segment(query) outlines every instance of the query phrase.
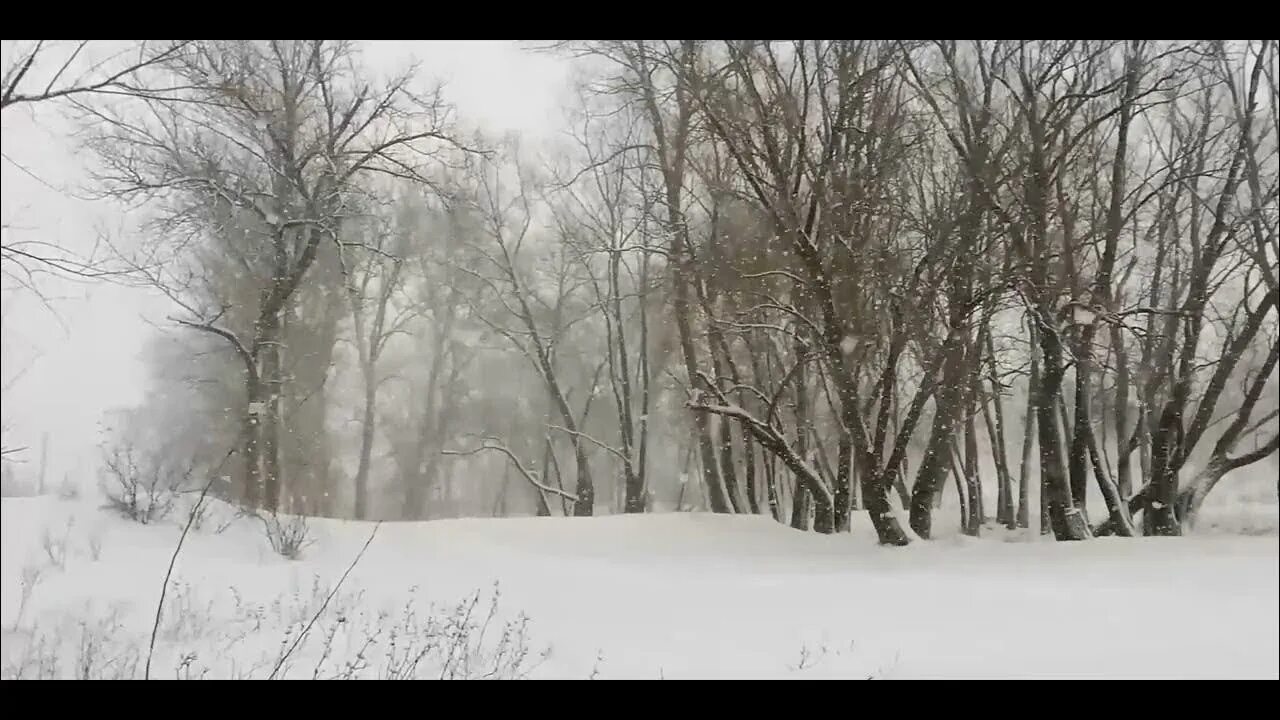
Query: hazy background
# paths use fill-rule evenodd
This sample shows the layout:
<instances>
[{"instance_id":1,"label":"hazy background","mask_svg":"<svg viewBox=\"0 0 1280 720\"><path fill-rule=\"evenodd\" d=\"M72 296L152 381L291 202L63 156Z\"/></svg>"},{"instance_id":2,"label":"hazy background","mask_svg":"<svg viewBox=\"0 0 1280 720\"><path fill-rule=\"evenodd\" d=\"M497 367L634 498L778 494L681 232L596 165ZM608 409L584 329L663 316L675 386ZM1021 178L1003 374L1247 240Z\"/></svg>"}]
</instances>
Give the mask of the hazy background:
<instances>
[{"instance_id":1,"label":"hazy background","mask_svg":"<svg viewBox=\"0 0 1280 720\"><path fill-rule=\"evenodd\" d=\"M30 447L24 460L36 462L43 432L50 434L48 478L56 482L65 476L91 485L104 410L139 403L146 387L147 368L141 357L145 339L158 328L174 330L164 317L173 307L165 298L147 290L41 276L37 284L47 303L4 278L0 333L0 358L4 385L3 416L8 444ZM446 99L455 105L463 128L481 126L491 133L514 131L534 139L552 138L563 128L561 109L569 89L569 62L562 57L533 51L536 41L361 41L367 68L381 76L389 75L418 60L422 82L444 81ZM3 231L8 239L40 239L87 254L102 235L128 246L130 218L112 203L77 197L86 179L71 125L61 119L57 105L45 102L4 113L2 128ZM0 64L7 66L16 41L5 40ZM110 52L109 42L95 46L97 53Z\"/></svg>"}]
</instances>

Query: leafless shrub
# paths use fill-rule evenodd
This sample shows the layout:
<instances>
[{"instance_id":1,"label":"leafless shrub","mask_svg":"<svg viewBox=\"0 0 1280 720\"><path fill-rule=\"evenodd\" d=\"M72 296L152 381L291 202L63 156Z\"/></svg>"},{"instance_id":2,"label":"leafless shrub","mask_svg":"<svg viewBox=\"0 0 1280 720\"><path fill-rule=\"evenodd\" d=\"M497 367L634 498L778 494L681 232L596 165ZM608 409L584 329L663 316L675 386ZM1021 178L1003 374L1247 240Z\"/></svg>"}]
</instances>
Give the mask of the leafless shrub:
<instances>
[{"instance_id":1,"label":"leafless shrub","mask_svg":"<svg viewBox=\"0 0 1280 720\"><path fill-rule=\"evenodd\" d=\"M148 524L166 517L172 511L180 489L190 484L193 472L191 467L176 471L156 456L140 457L132 445L123 444L114 447L104 459L104 471L100 484L110 507L125 517L141 524Z\"/></svg>"},{"instance_id":2,"label":"leafless shrub","mask_svg":"<svg viewBox=\"0 0 1280 720\"><path fill-rule=\"evenodd\" d=\"M477 591L463 599L447 612L420 618L410 600L405 606L398 622L391 626L381 675L382 679L411 679L429 677L441 679L523 679L548 655L548 650L536 655L540 659L532 664L528 630L529 619L521 613L513 620L496 623L501 596L496 583L487 610L480 616L481 593Z\"/></svg>"},{"instance_id":3,"label":"leafless shrub","mask_svg":"<svg viewBox=\"0 0 1280 720\"><path fill-rule=\"evenodd\" d=\"M136 678L140 655L139 648L134 645L120 645L112 643L113 639L120 636L122 628L118 610L114 609L96 623L86 619L80 621L79 649L75 667L75 678L85 680L96 679L115 680Z\"/></svg>"},{"instance_id":4,"label":"leafless shrub","mask_svg":"<svg viewBox=\"0 0 1280 720\"><path fill-rule=\"evenodd\" d=\"M525 679L549 654L549 650L535 651L530 640L529 620L523 613L511 620L499 621L500 595L496 587L486 603L481 591L473 592L451 607L441 610L429 605L424 613L413 592L397 613L380 612L370 618L358 612L359 603L338 603L317 635L317 648L295 647L295 654L312 657L310 676L315 679L353 679L367 677L398 680L415 679ZM277 677L296 676L287 662L277 672ZM282 647L297 641L299 630L287 632Z\"/></svg>"},{"instance_id":5,"label":"leafless shrub","mask_svg":"<svg viewBox=\"0 0 1280 720\"><path fill-rule=\"evenodd\" d=\"M396 679L525 679L549 656L549 650L535 648L530 636L530 622L523 614L503 621L499 593L473 592L456 603L442 607L425 603L412 592L398 612L367 612L368 599L362 591L336 592L320 581L260 604L246 601L233 589L235 611L229 616L216 614L217 603L204 601L188 583L172 583L155 659L180 679L235 678ZM140 660L147 652L146 642L125 630L118 608L105 613L86 608L55 621L45 621L40 632L28 627L5 635L5 665L0 671L4 678L74 678L115 679L144 677ZM246 639L282 630L280 644L260 655Z\"/></svg>"},{"instance_id":6,"label":"leafless shrub","mask_svg":"<svg viewBox=\"0 0 1280 720\"><path fill-rule=\"evenodd\" d=\"M192 520L192 530L197 531L209 530L212 534L220 535L237 522L246 517L257 517L257 513L229 503L213 494L214 487L202 502L189 491L181 494L189 500L185 505L180 501L176 507L181 508L184 515Z\"/></svg>"},{"instance_id":7,"label":"leafless shrub","mask_svg":"<svg viewBox=\"0 0 1280 720\"><path fill-rule=\"evenodd\" d=\"M41 539L41 546L45 553L50 565L59 570L65 570L70 533L74 525L74 518L69 518L62 533L56 535L48 526L44 529Z\"/></svg>"},{"instance_id":8,"label":"leafless shrub","mask_svg":"<svg viewBox=\"0 0 1280 720\"><path fill-rule=\"evenodd\" d=\"M215 618L215 607L212 601L202 604L198 602L196 590L190 582L182 582L172 581L170 585L160 631L161 637L170 642L190 642L205 636L209 633Z\"/></svg>"},{"instance_id":9,"label":"leafless shrub","mask_svg":"<svg viewBox=\"0 0 1280 720\"><path fill-rule=\"evenodd\" d=\"M33 497L38 495L38 489L33 482L19 478L12 468L11 464L6 456L3 467L0 471L0 497Z\"/></svg>"},{"instance_id":10,"label":"leafless shrub","mask_svg":"<svg viewBox=\"0 0 1280 720\"><path fill-rule=\"evenodd\" d=\"M86 545L90 559L94 562L98 562L101 558L103 546L102 530L94 530L87 536Z\"/></svg>"},{"instance_id":11,"label":"leafless shrub","mask_svg":"<svg viewBox=\"0 0 1280 720\"><path fill-rule=\"evenodd\" d=\"M189 514L170 560L162 583L160 596L158 601L147 650L144 671L144 679L150 679L150 673L155 647L156 639L163 614L165 599L173 569L186 538L217 476L214 472L205 484ZM230 457L235 450L231 450L224 456L223 463Z\"/></svg>"},{"instance_id":12,"label":"leafless shrub","mask_svg":"<svg viewBox=\"0 0 1280 720\"><path fill-rule=\"evenodd\" d=\"M67 501L72 501L80 499L81 490L79 484L71 480L69 476L64 476L63 480L59 483L57 490L57 496L60 500Z\"/></svg>"},{"instance_id":13,"label":"leafless shrub","mask_svg":"<svg viewBox=\"0 0 1280 720\"><path fill-rule=\"evenodd\" d=\"M856 643L852 641L844 645L832 645L825 641L821 641L815 646L805 644L801 646L798 662L786 666L789 671L796 673L801 673L816 669L825 664L838 661L838 659L858 652ZM859 679L872 680L878 677L876 672ZM884 670L882 666L878 672L883 675Z\"/></svg>"},{"instance_id":14,"label":"leafless shrub","mask_svg":"<svg viewBox=\"0 0 1280 720\"><path fill-rule=\"evenodd\" d=\"M219 535L223 533L238 521L246 516L246 513L239 509L237 512L229 514L218 522L217 526L214 530L214 534Z\"/></svg>"},{"instance_id":15,"label":"leafless shrub","mask_svg":"<svg viewBox=\"0 0 1280 720\"><path fill-rule=\"evenodd\" d=\"M34 563L29 563L22 568L20 582L20 601L18 610L14 620L13 631L17 632L31 597L42 578L44 570L42 566Z\"/></svg>"},{"instance_id":16,"label":"leafless shrub","mask_svg":"<svg viewBox=\"0 0 1280 720\"><path fill-rule=\"evenodd\" d=\"M205 522L210 518L210 504L201 502L193 505L189 512L192 529L198 531L202 530Z\"/></svg>"},{"instance_id":17,"label":"leafless shrub","mask_svg":"<svg viewBox=\"0 0 1280 720\"><path fill-rule=\"evenodd\" d=\"M7 634L4 641L6 661L0 672L0 679L8 680L41 679L53 679L58 677L58 644L56 635L15 629L12 633Z\"/></svg>"},{"instance_id":18,"label":"leafless shrub","mask_svg":"<svg viewBox=\"0 0 1280 720\"><path fill-rule=\"evenodd\" d=\"M0 677L7 679L131 679L137 677L141 646L130 639L121 618L121 609L116 605L103 614L88 606L55 622L42 622L40 631L33 628L21 629L5 634L5 665L0 670Z\"/></svg>"},{"instance_id":19,"label":"leafless shrub","mask_svg":"<svg viewBox=\"0 0 1280 720\"><path fill-rule=\"evenodd\" d=\"M275 512L267 516L260 516L264 524L266 536L273 550L278 554L286 559L295 560L300 558L303 551L315 541L310 536L310 529L307 517L300 515L281 516Z\"/></svg>"},{"instance_id":20,"label":"leafless shrub","mask_svg":"<svg viewBox=\"0 0 1280 720\"><path fill-rule=\"evenodd\" d=\"M603 652L598 650L596 658L591 671L587 679L590 680L596 680L600 674L600 667L604 660Z\"/></svg>"},{"instance_id":21,"label":"leafless shrub","mask_svg":"<svg viewBox=\"0 0 1280 720\"><path fill-rule=\"evenodd\" d=\"M827 653L825 646L820 647L817 650L811 649L809 645L805 644L801 648L798 662L794 665L788 665L788 668L793 671L801 671L810 669L817 665Z\"/></svg>"},{"instance_id":22,"label":"leafless shrub","mask_svg":"<svg viewBox=\"0 0 1280 720\"><path fill-rule=\"evenodd\" d=\"M206 679L211 671L208 667L202 667L197 674L193 674L193 668L199 659L198 653L193 652L182 653L175 665L175 679L182 680Z\"/></svg>"}]
</instances>

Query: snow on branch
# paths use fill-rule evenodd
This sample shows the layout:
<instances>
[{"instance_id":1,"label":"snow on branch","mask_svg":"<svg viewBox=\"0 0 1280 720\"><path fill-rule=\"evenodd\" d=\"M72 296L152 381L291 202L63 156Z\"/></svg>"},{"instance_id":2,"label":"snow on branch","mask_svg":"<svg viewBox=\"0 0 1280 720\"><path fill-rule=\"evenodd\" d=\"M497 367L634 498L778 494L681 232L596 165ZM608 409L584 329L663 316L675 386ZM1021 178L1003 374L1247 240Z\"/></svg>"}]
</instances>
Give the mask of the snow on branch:
<instances>
[{"instance_id":1,"label":"snow on branch","mask_svg":"<svg viewBox=\"0 0 1280 720\"><path fill-rule=\"evenodd\" d=\"M574 430L558 425L548 423L547 427L556 430L563 432L577 438L584 439L596 446L612 454L625 462L629 460L621 451L602 442L580 431Z\"/></svg>"},{"instance_id":2,"label":"snow on branch","mask_svg":"<svg viewBox=\"0 0 1280 720\"><path fill-rule=\"evenodd\" d=\"M718 402L712 403L703 401L704 395L699 392L686 403L686 407L696 412L708 413L735 419L767 449L779 457L784 463L811 492L821 497L828 503L833 502L833 492L813 465L797 453L791 446L778 428L760 420L745 409L726 400L720 392L712 386L712 390L718 397Z\"/></svg>"},{"instance_id":3,"label":"snow on branch","mask_svg":"<svg viewBox=\"0 0 1280 720\"><path fill-rule=\"evenodd\" d=\"M257 374L255 358L236 334L230 331L215 325L216 319L204 322L194 322L175 317L169 318L181 326L219 336L229 342L245 365L246 369L250 376L256 378Z\"/></svg>"},{"instance_id":4,"label":"snow on branch","mask_svg":"<svg viewBox=\"0 0 1280 720\"><path fill-rule=\"evenodd\" d=\"M525 468L513 452L498 440L492 437L484 437L480 446L467 450L442 449L440 454L458 456L472 456L484 451L495 451L503 454L530 484L540 491L553 494L574 502L579 501L577 496L564 490L543 484L537 478L537 472Z\"/></svg>"}]
</instances>

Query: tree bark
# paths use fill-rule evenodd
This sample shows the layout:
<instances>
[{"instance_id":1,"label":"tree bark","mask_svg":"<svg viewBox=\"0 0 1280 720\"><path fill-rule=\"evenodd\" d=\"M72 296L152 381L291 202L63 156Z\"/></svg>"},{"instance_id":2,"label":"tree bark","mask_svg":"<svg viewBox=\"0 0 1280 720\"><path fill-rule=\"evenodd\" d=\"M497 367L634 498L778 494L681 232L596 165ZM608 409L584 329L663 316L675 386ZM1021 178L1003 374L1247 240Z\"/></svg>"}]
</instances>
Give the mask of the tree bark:
<instances>
[{"instance_id":1,"label":"tree bark","mask_svg":"<svg viewBox=\"0 0 1280 720\"><path fill-rule=\"evenodd\" d=\"M261 503L263 491L261 476L260 437L263 400L262 386L258 380L256 368L252 367L246 377L246 388L247 402L242 424L242 464L243 470L241 496L244 506L248 508L257 508Z\"/></svg>"},{"instance_id":2,"label":"tree bark","mask_svg":"<svg viewBox=\"0 0 1280 720\"><path fill-rule=\"evenodd\" d=\"M1062 347L1058 331L1044 324L1053 314L1047 302L1039 306L1039 338L1044 367L1036 403L1041 475L1046 494L1050 525L1057 540L1064 541L1084 540L1090 537L1090 529L1079 510L1074 504L1062 452L1062 438L1057 408L1063 374Z\"/></svg>"},{"instance_id":3,"label":"tree bark","mask_svg":"<svg viewBox=\"0 0 1280 720\"><path fill-rule=\"evenodd\" d=\"M751 514L756 515L760 514L760 508L757 495L756 480L755 447L748 433L743 433L742 437L745 466L744 471L744 487L749 510Z\"/></svg>"},{"instance_id":4,"label":"tree bark","mask_svg":"<svg viewBox=\"0 0 1280 720\"><path fill-rule=\"evenodd\" d=\"M1084 330L1076 351L1074 416L1072 424L1072 435L1069 449L1068 464L1069 481L1073 504L1084 518L1084 522L1088 523L1087 502L1088 468L1089 464L1088 434L1092 433L1092 418L1090 393L1092 360L1090 347L1093 336L1092 326Z\"/></svg>"},{"instance_id":5,"label":"tree bark","mask_svg":"<svg viewBox=\"0 0 1280 720\"><path fill-rule=\"evenodd\" d=\"M812 431L812 422L808 398L808 382L805 361L798 354L797 359L798 365L794 382L794 406L797 423L797 432L796 449L799 457L807 459L811 451L810 442ZM797 476L794 488L791 515L791 527L806 531L810 529L814 509L811 495ZM797 354L804 352L803 344L797 340L796 347Z\"/></svg>"},{"instance_id":6,"label":"tree bark","mask_svg":"<svg viewBox=\"0 0 1280 720\"><path fill-rule=\"evenodd\" d=\"M281 483L279 446L281 389L282 385L278 318L271 318L261 332L262 341L260 355L262 359L263 411L261 418L261 445L263 476L262 508L272 515L278 511L281 492Z\"/></svg>"},{"instance_id":7,"label":"tree bark","mask_svg":"<svg viewBox=\"0 0 1280 720\"><path fill-rule=\"evenodd\" d=\"M1014 495L1008 457L1005 433L1005 423L1001 390L998 379L995 374L994 349L988 334L987 354L990 365L989 379L992 393L992 404L984 402L982 406L984 420L991 445L997 474L998 489L997 510L997 521L1010 529L1018 527L1015 508ZM994 404L994 417L990 409Z\"/></svg>"},{"instance_id":8,"label":"tree bark","mask_svg":"<svg viewBox=\"0 0 1280 720\"><path fill-rule=\"evenodd\" d=\"M946 352L941 389L935 396L935 411L929 440L913 486L909 514L909 523L914 532L925 540L931 537L933 505L936 497L940 495L947 472L951 438L964 393L964 346L955 342Z\"/></svg>"},{"instance_id":9,"label":"tree bark","mask_svg":"<svg viewBox=\"0 0 1280 720\"><path fill-rule=\"evenodd\" d=\"M1121 496L1126 497L1133 493L1132 482L1132 462L1131 453L1126 447L1129 435L1128 407L1130 391L1130 372L1128 366L1128 358L1121 329L1118 325L1111 325L1111 344L1116 360L1116 381L1114 417L1115 434L1118 451L1116 460L1117 476L1117 489Z\"/></svg>"},{"instance_id":10,"label":"tree bark","mask_svg":"<svg viewBox=\"0 0 1280 720\"><path fill-rule=\"evenodd\" d=\"M1035 413L1030 400L1035 396L1034 385L1030 390L1028 396L1028 405L1023 425L1023 435L1020 467L1016 524L1017 528L1029 528L1030 507L1029 502L1030 475L1032 451L1032 447L1035 440Z\"/></svg>"},{"instance_id":11,"label":"tree bark","mask_svg":"<svg viewBox=\"0 0 1280 720\"><path fill-rule=\"evenodd\" d=\"M1117 487L1108 475L1096 435L1091 427L1086 426L1085 433L1087 448L1097 482L1108 509L1109 516L1119 535L1126 537L1133 537L1136 533L1127 505Z\"/></svg>"},{"instance_id":12,"label":"tree bark","mask_svg":"<svg viewBox=\"0 0 1280 720\"><path fill-rule=\"evenodd\" d=\"M966 414L964 432L964 462L963 466L966 490L968 494L970 511L965 524L966 534L977 536L985 519L985 510L983 502L980 469L978 465L975 419L976 408L971 404Z\"/></svg>"}]
</instances>

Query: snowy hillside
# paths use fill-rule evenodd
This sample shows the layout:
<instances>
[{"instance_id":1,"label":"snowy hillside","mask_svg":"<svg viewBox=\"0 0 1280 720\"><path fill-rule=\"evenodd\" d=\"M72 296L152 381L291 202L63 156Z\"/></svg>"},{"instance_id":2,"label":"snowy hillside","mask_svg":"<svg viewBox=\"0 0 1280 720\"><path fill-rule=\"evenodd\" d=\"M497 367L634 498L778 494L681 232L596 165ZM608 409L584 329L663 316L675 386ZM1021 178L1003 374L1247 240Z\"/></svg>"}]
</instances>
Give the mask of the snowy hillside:
<instances>
[{"instance_id":1,"label":"snowy hillside","mask_svg":"<svg viewBox=\"0 0 1280 720\"><path fill-rule=\"evenodd\" d=\"M273 554L256 519L240 519L218 533L228 514L220 505L190 535L174 569L152 663L151 677L268 677L277 664L287 677L484 677L614 678L1217 677L1277 678L1280 601L1276 537L1207 536L1061 543L1018 536L945 539L901 549L878 548L867 534L831 536L795 532L765 518L681 514L587 518L471 520L384 524L322 614L315 612L371 535L373 524L312 520L313 542L296 562ZM142 676L162 578L180 531L175 518L149 527L121 520L89 502L39 498L3 498L3 676ZM495 615L489 618L495 582L499 592Z\"/></svg>"}]
</instances>

